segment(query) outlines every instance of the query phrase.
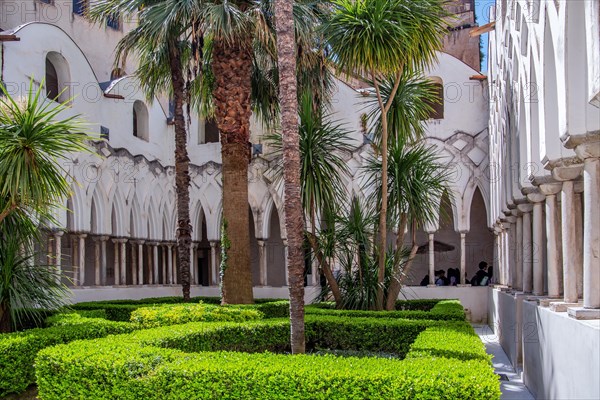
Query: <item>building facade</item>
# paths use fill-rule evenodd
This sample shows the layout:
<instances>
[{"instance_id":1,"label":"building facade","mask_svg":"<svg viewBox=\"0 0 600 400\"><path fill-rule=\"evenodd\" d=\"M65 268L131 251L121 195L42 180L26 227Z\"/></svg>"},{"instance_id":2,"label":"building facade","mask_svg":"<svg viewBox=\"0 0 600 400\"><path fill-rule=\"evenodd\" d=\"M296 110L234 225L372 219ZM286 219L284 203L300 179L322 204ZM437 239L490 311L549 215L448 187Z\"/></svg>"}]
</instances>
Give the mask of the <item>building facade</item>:
<instances>
[{"instance_id":1,"label":"building facade","mask_svg":"<svg viewBox=\"0 0 600 400\"><path fill-rule=\"evenodd\" d=\"M496 257L500 266L500 287L490 291L490 320L514 366L523 370L525 383L538 398L599 398L600 350L600 168L600 6L598 1L504 1L497 1L492 17L495 25L490 33L489 51L490 141L489 154L493 172L490 188L491 221L494 229Z\"/></svg>"}]
</instances>

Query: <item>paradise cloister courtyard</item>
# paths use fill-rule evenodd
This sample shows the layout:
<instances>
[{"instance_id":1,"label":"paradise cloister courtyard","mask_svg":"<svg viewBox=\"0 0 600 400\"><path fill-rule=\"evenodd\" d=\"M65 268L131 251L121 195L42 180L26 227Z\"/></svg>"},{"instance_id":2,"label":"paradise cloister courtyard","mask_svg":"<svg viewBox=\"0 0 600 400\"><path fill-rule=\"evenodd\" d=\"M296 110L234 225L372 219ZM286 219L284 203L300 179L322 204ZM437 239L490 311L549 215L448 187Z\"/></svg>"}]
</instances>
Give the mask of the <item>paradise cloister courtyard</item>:
<instances>
[{"instance_id":1,"label":"paradise cloister courtyard","mask_svg":"<svg viewBox=\"0 0 600 400\"><path fill-rule=\"evenodd\" d=\"M325 1L72 0L0 0L0 397L58 399L600 399L600 2L596 0L353 0Z\"/></svg>"}]
</instances>

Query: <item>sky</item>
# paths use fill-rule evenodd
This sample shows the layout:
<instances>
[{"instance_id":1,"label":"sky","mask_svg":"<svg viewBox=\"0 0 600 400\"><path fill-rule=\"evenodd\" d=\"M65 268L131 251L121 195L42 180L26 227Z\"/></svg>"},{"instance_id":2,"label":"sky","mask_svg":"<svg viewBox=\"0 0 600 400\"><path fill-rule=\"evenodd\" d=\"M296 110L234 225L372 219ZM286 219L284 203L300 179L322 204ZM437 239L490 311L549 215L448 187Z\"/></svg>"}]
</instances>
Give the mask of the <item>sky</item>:
<instances>
[{"instance_id":1,"label":"sky","mask_svg":"<svg viewBox=\"0 0 600 400\"><path fill-rule=\"evenodd\" d=\"M489 16L490 10L495 4L495 0L475 0L475 7L477 22L480 26L484 25L490 22ZM481 72L487 73L487 64L488 42L488 33L481 35L482 45L483 58L481 64Z\"/></svg>"}]
</instances>

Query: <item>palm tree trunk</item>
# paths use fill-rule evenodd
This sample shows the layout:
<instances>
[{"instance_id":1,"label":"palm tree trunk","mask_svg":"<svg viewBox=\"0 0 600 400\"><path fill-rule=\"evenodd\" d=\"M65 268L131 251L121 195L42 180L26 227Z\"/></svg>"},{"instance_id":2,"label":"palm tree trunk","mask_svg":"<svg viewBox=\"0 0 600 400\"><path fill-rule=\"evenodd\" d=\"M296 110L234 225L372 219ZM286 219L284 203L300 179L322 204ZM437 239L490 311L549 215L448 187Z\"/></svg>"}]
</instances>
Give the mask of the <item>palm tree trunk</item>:
<instances>
[{"instance_id":1,"label":"palm tree trunk","mask_svg":"<svg viewBox=\"0 0 600 400\"><path fill-rule=\"evenodd\" d=\"M189 207L190 200L189 193L190 180L189 171L189 159L187 151L187 135L183 107L185 92L185 83L183 78L181 56L180 51L176 43L171 43L169 47L169 55L170 67L173 89L174 113L175 141L175 180L177 211L177 259L184 301L189 301L190 297L190 253L192 226L190 222Z\"/></svg>"},{"instance_id":2,"label":"palm tree trunk","mask_svg":"<svg viewBox=\"0 0 600 400\"><path fill-rule=\"evenodd\" d=\"M416 228L413 220L412 229L412 247L408 259L404 265L403 274L400 276L400 264L399 260L395 260L394 270L392 272L392 277L386 302L386 310L391 311L395 309L395 303L401 289L403 281L410 271L412 267L415 256L419 247L416 242ZM397 240L398 253L397 257L399 258L399 252L403 249L404 235L404 229L406 228L407 220L406 213L401 218L401 222L399 228Z\"/></svg>"},{"instance_id":3,"label":"palm tree trunk","mask_svg":"<svg viewBox=\"0 0 600 400\"><path fill-rule=\"evenodd\" d=\"M226 223L226 234L230 243L227 253L227 264L223 272L222 287L222 304L244 304L253 303L252 278L250 260L250 246L248 202L248 168L250 157L251 78L252 66L251 51L249 45L216 41L214 45L212 66L215 79L214 96L216 120L221 137L223 204L223 218Z\"/></svg>"},{"instance_id":4,"label":"palm tree trunk","mask_svg":"<svg viewBox=\"0 0 600 400\"><path fill-rule=\"evenodd\" d=\"M7 305L3 302L1 303L0 304L0 333L7 333L12 331L12 329L9 309Z\"/></svg>"},{"instance_id":5,"label":"palm tree trunk","mask_svg":"<svg viewBox=\"0 0 600 400\"><path fill-rule=\"evenodd\" d=\"M335 302L338 309L342 308L342 297L340 289L331 268L329 264L325 258L318 244L315 236L309 233L307 236L309 243L315 254L324 274L329 285Z\"/></svg>"},{"instance_id":6,"label":"palm tree trunk","mask_svg":"<svg viewBox=\"0 0 600 400\"><path fill-rule=\"evenodd\" d=\"M288 255L287 259L289 283L290 304L291 346L292 354L298 354L305 353L304 300L304 256L303 245L304 227L303 210L301 198L301 167L298 124L297 101L296 60L296 51L293 12L293 1L285 0L275 0L275 9L279 74L279 94L281 110L281 125L283 141L284 206L285 214L285 222L288 245Z\"/></svg>"}]
</instances>

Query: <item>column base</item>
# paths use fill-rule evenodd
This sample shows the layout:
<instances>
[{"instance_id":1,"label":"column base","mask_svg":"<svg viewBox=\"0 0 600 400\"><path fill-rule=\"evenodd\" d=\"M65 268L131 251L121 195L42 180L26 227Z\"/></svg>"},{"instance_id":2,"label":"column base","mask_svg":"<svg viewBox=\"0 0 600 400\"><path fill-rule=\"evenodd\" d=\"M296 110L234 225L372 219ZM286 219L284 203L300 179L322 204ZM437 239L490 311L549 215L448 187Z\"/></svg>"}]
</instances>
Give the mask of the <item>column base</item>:
<instances>
[{"instance_id":1,"label":"column base","mask_svg":"<svg viewBox=\"0 0 600 400\"><path fill-rule=\"evenodd\" d=\"M433 284L428 284L427 287L430 288L434 288L438 286L434 284Z\"/></svg>"},{"instance_id":2,"label":"column base","mask_svg":"<svg viewBox=\"0 0 600 400\"><path fill-rule=\"evenodd\" d=\"M552 302L557 302L555 301L560 300L560 297L549 297L545 296L547 297L541 298L539 300L539 305L543 307L549 307Z\"/></svg>"},{"instance_id":3,"label":"column base","mask_svg":"<svg viewBox=\"0 0 600 400\"><path fill-rule=\"evenodd\" d=\"M554 312L567 312L569 307L570 308L581 306L581 304L577 303L569 303L562 301L558 301L560 302L551 302L550 305L550 310Z\"/></svg>"},{"instance_id":4,"label":"column base","mask_svg":"<svg viewBox=\"0 0 600 400\"><path fill-rule=\"evenodd\" d=\"M568 316L579 320L583 320L600 319L600 309L591 309L580 307L573 307L568 309Z\"/></svg>"}]
</instances>

